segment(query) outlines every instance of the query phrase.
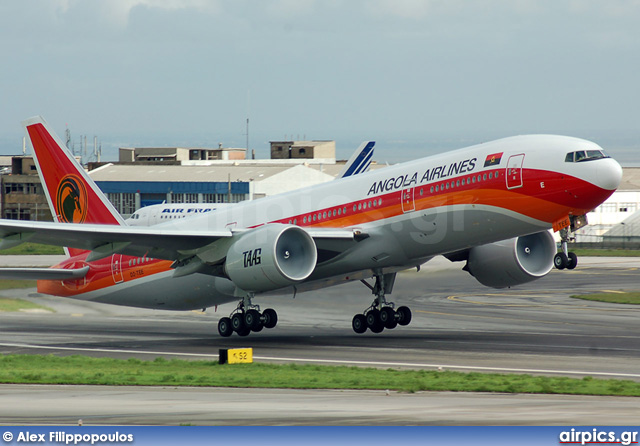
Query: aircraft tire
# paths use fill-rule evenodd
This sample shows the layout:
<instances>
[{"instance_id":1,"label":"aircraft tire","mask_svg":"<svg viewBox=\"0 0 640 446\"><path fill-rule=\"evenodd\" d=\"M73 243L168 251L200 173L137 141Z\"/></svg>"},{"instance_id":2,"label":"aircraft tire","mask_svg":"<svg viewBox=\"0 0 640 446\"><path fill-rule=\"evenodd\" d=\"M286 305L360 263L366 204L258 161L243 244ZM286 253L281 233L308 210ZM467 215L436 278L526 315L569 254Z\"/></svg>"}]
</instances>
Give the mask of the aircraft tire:
<instances>
[{"instance_id":1,"label":"aircraft tire","mask_svg":"<svg viewBox=\"0 0 640 446\"><path fill-rule=\"evenodd\" d=\"M264 327L269 329L273 328L277 325L278 319L277 313L275 310L268 308L262 313L264 321L263 323Z\"/></svg>"},{"instance_id":2,"label":"aircraft tire","mask_svg":"<svg viewBox=\"0 0 640 446\"><path fill-rule=\"evenodd\" d=\"M396 320L396 312L390 307L384 307L380 310L380 314L379 316L380 320L386 329L394 329L398 324Z\"/></svg>"},{"instance_id":3,"label":"aircraft tire","mask_svg":"<svg viewBox=\"0 0 640 446\"><path fill-rule=\"evenodd\" d=\"M577 255L573 252L569 252L568 255L568 260L567 269L571 269L569 270L575 269L578 263L578 259Z\"/></svg>"},{"instance_id":4,"label":"aircraft tire","mask_svg":"<svg viewBox=\"0 0 640 446\"><path fill-rule=\"evenodd\" d=\"M224 317L219 320L218 325L218 331L221 337L227 337L231 336L234 330L231 324L231 319L227 317Z\"/></svg>"},{"instance_id":5,"label":"aircraft tire","mask_svg":"<svg viewBox=\"0 0 640 446\"><path fill-rule=\"evenodd\" d=\"M367 329L367 321L364 315L362 314L356 314L353 318L352 323L352 327L355 333L360 334L365 333Z\"/></svg>"},{"instance_id":6,"label":"aircraft tire","mask_svg":"<svg viewBox=\"0 0 640 446\"><path fill-rule=\"evenodd\" d=\"M399 325L405 326L409 324L411 322L412 316L411 310L408 307L404 306L400 306L397 311L399 317L397 321Z\"/></svg>"},{"instance_id":7,"label":"aircraft tire","mask_svg":"<svg viewBox=\"0 0 640 446\"><path fill-rule=\"evenodd\" d=\"M239 334L246 329L246 327L244 319L244 314L242 313L235 313L231 318L231 323L233 330Z\"/></svg>"},{"instance_id":8,"label":"aircraft tire","mask_svg":"<svg viewBox=\"0 0 640 446\"><path fill-rule=\"evenodd\" d=\"M380 311L376 309L371 309L366 315L366 319L367 325L370 330L375 333L379 333L384 330L384 326L380 318Z\"/></svg>"},{"instance_id":9,"label":"aircraft tire","mask_svg":"<svg viewBox=\"0 0 640 446\"><path fill-rule=\"evenodd\" d=\"M260 313L254 309L250 309L245 312L244 318L244 322L247 328L253 331L257 331L261 330L262 326L260 318Z\"/></svg>"},{"instance_id":10,"label":"aircraft tire","mask_svg":"<svg viewBox=\"0 0 640 446\"><path fill-rule=\"evenodd\" d=\"M554 265L557 269L561 270L567 268L569 261L567 256L562 252L558 252L554 257Z\"/></svg>"},{"instance_id":11,"label":"aircraft tire","mask_svg":"<svg viewBox=\"0 0 640 446\"><path fill-rule=\"evenodd\" d=\"M238 335L242 337L245 337L249 335L251 331L249 328L246 327L242 330L237 332Z\"/></svg>"}]
</instances>

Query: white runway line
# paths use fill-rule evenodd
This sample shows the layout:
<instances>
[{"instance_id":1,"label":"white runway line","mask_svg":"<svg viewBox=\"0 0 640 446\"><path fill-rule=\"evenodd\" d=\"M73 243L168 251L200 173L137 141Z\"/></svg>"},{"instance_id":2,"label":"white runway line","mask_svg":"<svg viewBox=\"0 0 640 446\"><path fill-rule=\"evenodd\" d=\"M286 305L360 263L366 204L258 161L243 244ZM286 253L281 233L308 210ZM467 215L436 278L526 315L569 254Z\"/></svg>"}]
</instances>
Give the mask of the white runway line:
<instances>
[{"instance_id":1,"label":"white runway line","mask_svg":"<svg viewBox=\"0 0 640 446\"><path fill-rule=\"evenodd\" d=\"M626 378L640 378L640 374L636 374L609 372L566 370L534 369L509 368L501 367L466 366L441 364L411 363L368 361L358 361L315 359L273 357L253 356L253 359L269 361L330 364L345 365L353 365L373 367L397 367L428 368L438 370L454 370L471 371L494 372L550 374L611 377ZM218 359L218 354L203 354L172 352L125 350L117 349L98 349L31 345L27 344L0 343L0 347L70 351L137 354L195 357L211 359Z\"/></svg>"}]
</instances>

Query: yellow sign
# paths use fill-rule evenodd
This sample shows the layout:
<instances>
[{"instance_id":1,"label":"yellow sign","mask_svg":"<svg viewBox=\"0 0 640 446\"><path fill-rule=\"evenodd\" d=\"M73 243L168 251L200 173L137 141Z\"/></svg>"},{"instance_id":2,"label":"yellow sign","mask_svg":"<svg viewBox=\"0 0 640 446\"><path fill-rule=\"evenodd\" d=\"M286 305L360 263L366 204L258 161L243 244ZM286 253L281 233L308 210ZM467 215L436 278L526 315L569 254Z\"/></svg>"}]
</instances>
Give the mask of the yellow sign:
<instances>
[{"instance_id":1,"label":"yellow sign","mask_svg":"<svg viewBox=\"0 0 640 446\"><path fill-rule=\"evenodd\" d=\"M253 348L237 348L235 349L220 349L220 363L222 364L226 363L230 364L249 363L253 362Z\"/></svg>"}]
</instances>

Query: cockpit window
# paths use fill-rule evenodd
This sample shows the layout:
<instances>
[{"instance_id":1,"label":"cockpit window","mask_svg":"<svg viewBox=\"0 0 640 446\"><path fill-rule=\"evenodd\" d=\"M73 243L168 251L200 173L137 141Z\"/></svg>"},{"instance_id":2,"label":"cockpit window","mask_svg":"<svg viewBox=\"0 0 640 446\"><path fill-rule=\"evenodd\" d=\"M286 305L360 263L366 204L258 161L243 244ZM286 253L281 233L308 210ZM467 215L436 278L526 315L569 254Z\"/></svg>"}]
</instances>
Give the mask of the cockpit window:
<instances>
[{"instance_id":1,"label":"cockpit window","mask_svg":"<svg viewBox=\"0 0 640 446\"><path fill-rule=\"evenodd\" d=\"M610 158L604 151L600 150L585 150L567 153L565 158L565 162L579 162L595 160L595 159Z\"/></svg>"}]
</instances>

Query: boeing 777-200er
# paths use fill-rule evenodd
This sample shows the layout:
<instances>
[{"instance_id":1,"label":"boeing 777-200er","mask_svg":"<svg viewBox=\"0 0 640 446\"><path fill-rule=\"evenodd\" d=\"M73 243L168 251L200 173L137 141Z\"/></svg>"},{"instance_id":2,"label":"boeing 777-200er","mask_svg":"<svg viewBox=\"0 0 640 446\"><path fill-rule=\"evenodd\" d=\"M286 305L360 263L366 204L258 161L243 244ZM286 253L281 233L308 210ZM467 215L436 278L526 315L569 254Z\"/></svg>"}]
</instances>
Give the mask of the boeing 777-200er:
<instances>
[{"instance_id":1,"label":"boeing 777-200er","mask_svg":"<svg viewBox=\"0 0 640 446\"><path fill-rule=\"evenodd\" d=\"M361 279L374 293L373 303L361 314L354 315L352 326L357 333L378 332L411 322L411 310L387 301L398 271L419 266L438 254L455 261L466 261L465 269L484 285L499 288L521 284L544 276L553 268L575 268L578 258L566 249L570 234L587 223L585 215L609 197L621 182L622 167L593 142L571 137L540 135L510 137L274 196L236 204L187 219L173 220L150 227L125 225L122 218L41 117L25 120L24 124L56 223L0 220L0 249L28 241L66 247L68 258L51 269L0 269L2 276L37 278L40 293L113 304L156 309L184 310L201 309L233 301L240 301L231 315L220 319L217 329L222 336L244 335L277 325L277 313L272 309L261 310L253 301L271 294L296 293ZM560 232L562 249L558 253L550 229Z\"/></svg>"}]
</instances>

